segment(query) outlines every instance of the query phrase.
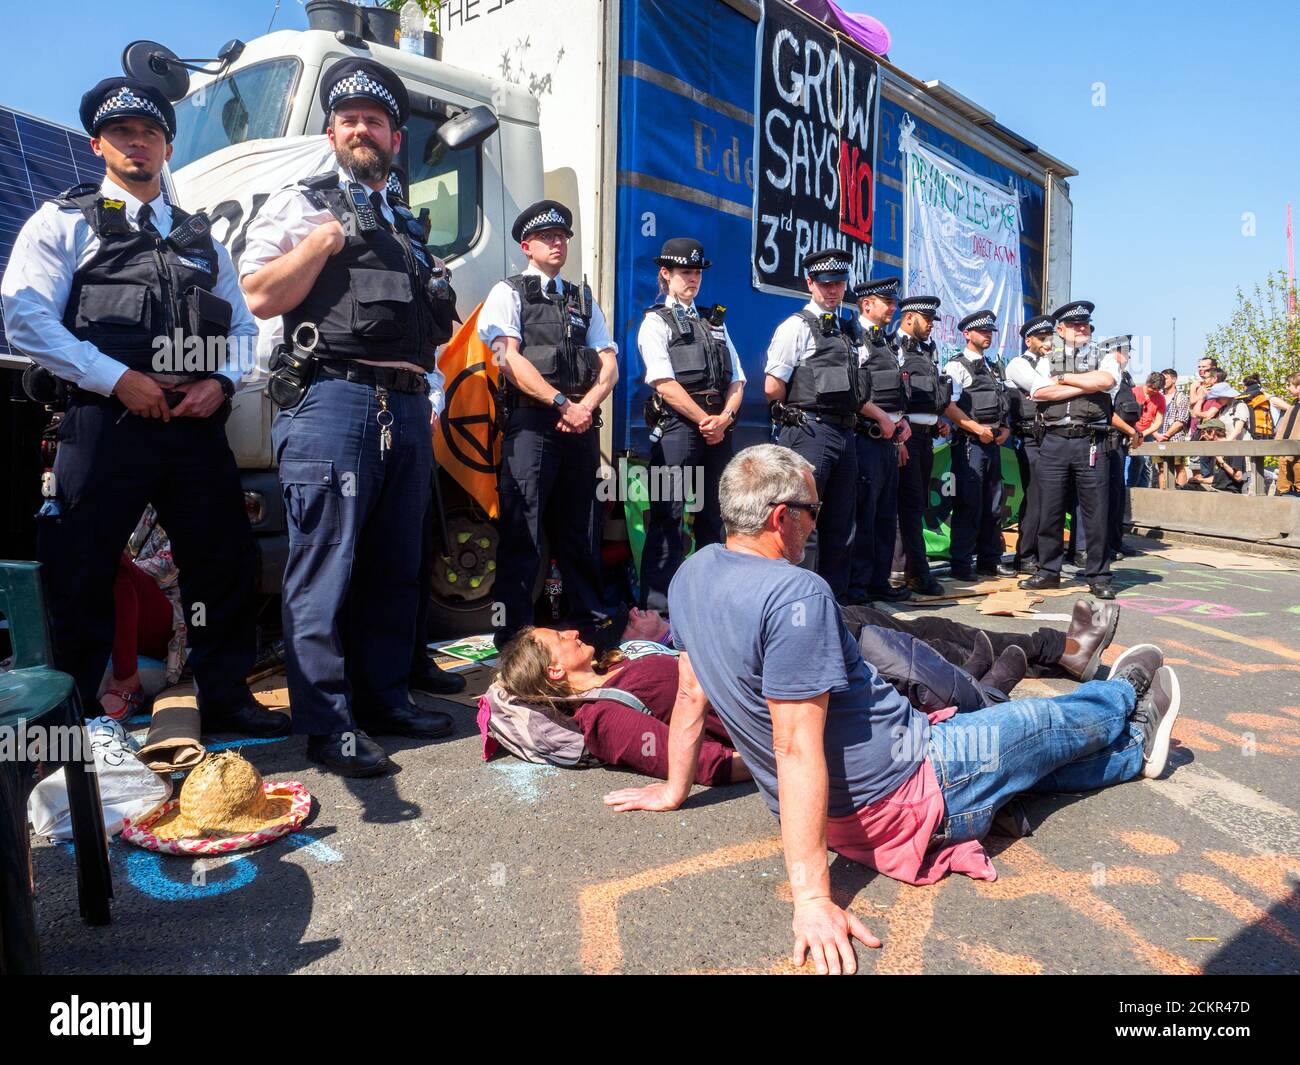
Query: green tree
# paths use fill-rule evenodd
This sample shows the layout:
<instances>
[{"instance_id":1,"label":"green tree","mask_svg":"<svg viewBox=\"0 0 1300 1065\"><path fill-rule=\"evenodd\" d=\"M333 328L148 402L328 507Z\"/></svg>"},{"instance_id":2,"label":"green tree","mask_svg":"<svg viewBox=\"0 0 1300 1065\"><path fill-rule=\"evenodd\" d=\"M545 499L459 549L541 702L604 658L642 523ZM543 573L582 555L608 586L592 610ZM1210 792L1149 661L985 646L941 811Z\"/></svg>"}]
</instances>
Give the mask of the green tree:
<instances>
[{"instance_id":1,"label":"green tree","mask_svg":"<svg viewBox=\"0 0 1300 1065\"><path fill-rule=\"evenodd\" d=\"M1254 286L1250 294L1237 290L1237 305L1228 322L1214 330L1206 339L1205 355L1214 357L1227 374L1229 383L1238 386L1247 373L1258 373L1264 391L1286 398L1285 380L1290 374L1300 370L1300 302L1295 317L1289 315L1288 296L1295 300L1295 289L1289 284L1286 271L1279 269Z\"/></svg>"}]
</instances>

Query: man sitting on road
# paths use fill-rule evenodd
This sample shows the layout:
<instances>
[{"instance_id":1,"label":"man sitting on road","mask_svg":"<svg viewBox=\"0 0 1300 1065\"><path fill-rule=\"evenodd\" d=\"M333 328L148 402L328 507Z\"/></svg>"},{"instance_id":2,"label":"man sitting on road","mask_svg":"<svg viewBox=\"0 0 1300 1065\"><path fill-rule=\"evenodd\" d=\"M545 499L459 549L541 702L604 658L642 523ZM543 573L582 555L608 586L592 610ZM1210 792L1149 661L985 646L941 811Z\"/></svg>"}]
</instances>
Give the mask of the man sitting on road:
<instances>
[{"instance_id":1,"label":"man sitting on road","mask_svg":"<svg viewBox=\"0 0 1300 1065\"><path fill-rule=\"evenodd\" d=\"M680 649L678 698L670 722L668 782L613 792L604 801L618 810L672 810L683 804L693 783L708 705L717 712L780 824L794 901L795 964L811 953L818 972L856 971L852 937L872 947L880 944L861 922L831 901L827 847L907 883L931 884L952 870L990 881L996 874L979 844L1000 807L1020 792L1093 789L1163 772L1178 704L1178 682L1157 647L1139 644L1116 661L1111 680L1088 682L1067 696L1007 702L952 719L948 710L928 717L914 709L863 660L824 578L797 567L820 508L810 465L791 450L771 444L747 448L730 461L720 481L720 504L728 539L700 550L680 568L668 591L674 641Z\"/></svg>"}]
</instances>

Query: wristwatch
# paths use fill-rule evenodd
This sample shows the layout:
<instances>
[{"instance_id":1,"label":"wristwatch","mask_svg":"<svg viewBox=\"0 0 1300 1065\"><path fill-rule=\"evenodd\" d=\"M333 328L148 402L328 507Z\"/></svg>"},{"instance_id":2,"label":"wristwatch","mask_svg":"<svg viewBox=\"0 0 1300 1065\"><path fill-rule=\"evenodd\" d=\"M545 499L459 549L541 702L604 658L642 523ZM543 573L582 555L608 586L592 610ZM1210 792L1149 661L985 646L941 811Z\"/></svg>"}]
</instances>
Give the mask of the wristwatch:
<instances>
[{"instance_id":1,"label":"wristwatch","mask_svg":"<svg viewBox=\"0 0 1300 1065\"><path fill-rule=\"evenodd\" d=\"M233 380L224 374L217 374L215 377L223 393L225 401L232 401L236 390Z\"/></svg>"},{"instance_id":2,"label":"wristwatch","mask_svg":"<svg viewBox=\"0 0 1300 1065\"><path fill-rule=\"evenodd\" d=\"M564 393L557 392L553 397L552 401L557 409L561 409L569 402L569 398Z\"/></svg>"}]
</instances>

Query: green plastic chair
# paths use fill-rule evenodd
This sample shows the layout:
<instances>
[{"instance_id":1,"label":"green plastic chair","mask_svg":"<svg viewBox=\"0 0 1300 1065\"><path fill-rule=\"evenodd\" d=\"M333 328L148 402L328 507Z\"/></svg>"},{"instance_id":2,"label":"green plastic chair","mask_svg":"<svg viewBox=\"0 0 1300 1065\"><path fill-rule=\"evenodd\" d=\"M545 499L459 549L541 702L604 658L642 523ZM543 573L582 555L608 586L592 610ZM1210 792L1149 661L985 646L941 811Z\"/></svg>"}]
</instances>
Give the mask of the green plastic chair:
<instances>
[{"instance_id":1,"label":"green plastic chair","mask_svg":"<svg viewBox=\"0 0 1300 1065\"><path fill-rule=\"evenodd\" d=\"M76 754L89 756L90 748L78 695L72 677L53 668L51 645L40 580L40 565L32 562L0 561L0 613L7 619L13 650L12 670L0 674L0 741L11 753L5 756L0 746L0 971L11 973L38 973L40 965L31 887L30 840L26 815L27 799L36 782L37 760L19 756L18 736L31 737L32 729L62 726L79 731L79 744L46 745L44 765L64 767L74 840L80 913L89 925L109 924L112 887L101 801L92 766Z\"/></svg>"}]
</instances>

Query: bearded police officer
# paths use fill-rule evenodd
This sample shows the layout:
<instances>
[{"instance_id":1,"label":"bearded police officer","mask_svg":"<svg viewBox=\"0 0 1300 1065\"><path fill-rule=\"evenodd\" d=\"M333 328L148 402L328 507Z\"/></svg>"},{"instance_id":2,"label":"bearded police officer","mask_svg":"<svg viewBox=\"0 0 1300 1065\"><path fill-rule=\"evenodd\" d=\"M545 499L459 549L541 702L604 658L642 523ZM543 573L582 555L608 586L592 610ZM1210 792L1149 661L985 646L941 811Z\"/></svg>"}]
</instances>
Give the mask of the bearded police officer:
<instances>
[{"instance_id":1,"label":"bearded police officer","mask_svg":"<svg viewBox=\"0 0 1300 1065\"><path fill-rule=\"evenodd\" d=\"M1002 498L1001 447L1011 433L1006 423L1009 409L1001 361L988 356L996 327L996 314L987 308L965 317L957 324L967 343L961 355L947 364L944 372L952 379L956 429L950 451L956 491L951 523L951 575L958 580L971 580L978 576L1011 576L1016 569L1001 562L1002 544L998 521ZM975 569L971 568L971 554L975 555Z\"/></svg>"},{"instance_id":2,"label":"bearded police officer","mask_svg":"<svg viewBox=\"0 0 1300 1065\"><path fill-rule=\"evenodd\" d=\"M691 238L670 238L655 259L663 302L647 310L638 334L638 347L645 369L645 381L654 391L647 405L647 420L651 426L651 461L659 485L670 485L669 498L652 496L642 557L640 605L666 614L668 587L684 556L682 525L687 488L696 502L693 526L695 549L723 540L718 494L719 477L733 454L732 431L742 401L745 375L724 321L725 307L697 303L703 272L711 266L700 242Z\"/></svg>"},{"instance_id":3,"label":"bearded police officer","mask_svg":"<svg viewBox=\"0 0 1300 1065\"><path fill-rule=\"evenodd\" d=\"M768 349L764 387L772 412L777 442L798 452L813 465L819 504L788 503L791 507L807 509L817 525L805 548L804 565L823 576L838 600L848 594L857 494L857 459L854 430L859 412L875 417L879 410L868 402L870 382L864 367L863 334L856 317L842 317L839 309L847 285L851 263L848 252L830 248L806 256L803 265L811 298L807 305L778 325Z\"/></svg>"},{"instance_id":4,"label":"bearded police officer","mask_svg":"<svg viewBox=\"0 0 1300 1065\"><path fill-rule=\"evenodd\" d=\"M1116 360L1092 343L1091 302L1077 299L1053 312L1058 340L1049 354L1039 358L1037 382L1031 394L1038 406L1046 431L1034 473L1040 484L1039 571L1019 584L1028 590L1059 587L1064 550L1064 528L1067 497L1071 484L1077 487L1079 506L1088 534L1086 577L1092 594L1101 599L1113 599L1107 539L1108 467L1105 451L1113 412L1113 401L1121 376Z\"/></svg>"},{"instance_id":5,"label":"bearded police officer","mask_svg":"<svg viewBox=\"0 0 1300 1065\"><path fill-rule=\"evenodd\" d=\"M907 420L911 433L907 448L908 460L899 470L898 505L898 536L895 567L903 572L906 587L916 593L932 596L944 594L943 586L931 576L924 536L924 522L929 500L933 461L934 437L947 434L948 426L942 419L951 404L952 381L940 371L936 347L930 337L941 303L937 297L922 294L906 297L899 303L900 321L895 342L905 387Z\"/></svg>"},{"instance_id":6,"label":"bearded police officer","mask_svg":"<svg viewBox=\"0 0 1300 1065\"><path fill-rule=\"evenodd\" d=\"M504 623L493 633L497 647L503 647L520 628L533 622L533 587L541 560L542 530L559 567L570 614L583 621L604 615L600 568L599 408L617 382L616 346L588 285L567 283L560 276L573 232L571 210L554 200L544 200L527 207L515 220L511 233L529 261L524 271L496 284L488 294L478 319L479 336L498 356L504 369L506 418L499 482L500 518L496 598L504 607Z\"/></svg>"},{"instance_id":7,"label":"bearded police officer","mask_svg":"<svg viewBox=\"0 0 1300 1065\"><path fill-rule=\"evenodd\" d=\"M432 461L430 380L438 345L450 337L455 304L443 271L422 243L422 227L404 206L387 198L386 183L409 110L406 88L393 72L369 59L341 58L324 72L319 91L337 167L272 195L250 226L240 270L251 309L261 318L283 317L284 343L273 353L268 390L280 409L271 430L287 510L290 544L283 585L283 618L288 682L295 732L308 735L308 757L345 776L373 776L389 771L391 764L371 734L432 738L452 731L450 716L414 706L407 686L415 636L423 521L429 497Z\"/></svg>"},{"instance_id":8,"label":"bearded police officer","mask_svg":"<svg viewBox=\"0 0 1300 1065\"><path fill-rule=\"evenodd\" d=\"M1124 517L1127 485L1126 468L1130 447L1139 441L1136 425L1141 415L1141 408L1134 391L1134 381L1128 368L1131 357L1132 335L1119 335L1108 340L1105 347L1114 357L1120 373L1120 381L1114 397L1109 448L1107 452L1108 468L1108 548L1112 561L1124 557L1123 544Z\"/></svg>"},{"instance_id":9,"label":"bearded police officer","mask_svg":"<svg viewBox=\"0 0 1300 1065\"><path fill-rule=\"evenodd\" d=\"M114 632L114 582L122 552L146 505L152 502L174 545L203 727L267 736L287 733L288 719L260 708L244 683L255 653L252 608L254 548L235 462L223 429L231 397L255 349L256 327L241 296L228 253L212 239L205 216L188 214L166 201L159 180L175 131L174 108L157 89L128 78L110 78L84 94L79 115L107 169L102 184L76 186L40 208L20 232L3 279L4 318L9 341L71 389L54 465L55 497L38 524L38 556L43 564L57 667L73 675L84 707L95 707Z\"/></svg>"},{"instance_id":10,"label":"bearded police officer","mask_svg":"<svg viewBox=\"0 0 1300 1065\"><path fill-rule=\"evenodd\" d=\"M889 584L898 522L898 491L900 462L908 461L907 442L910 431L905 419L907 399L898 353L885 331L892 319L897 305L899 278L885 278L862 283L853 292L860 311L859 323L866 337L866 371L870 381L871 403L879 410L879 418L859 417L857 428L858 497L850 585L845 604L864 604L872 600L902 601L912 596L906 587L894 589Z\"/></svg>"},{"instance_id":11,"label":"bearded police officer","mask_svg":"<svg viewBox=\"0 0 1300 1065\"><path fill-rule=\"evenodd\" d=\"M1018 537L1014 563L1017 572L1031 574L1038 569L1037 545L1039 522L1038 486L1035 479L1034 468L1045 431L1032 392L1037 382L1037 364L1040 357L1050 351L1055 330L1055 320L1049 315L1039 315L1026 321L1020 331L1026 350L1009 361L1006 370L1010 408L1010 422L1014 436L1022 490L1021 506L1018 516Z\"/></svg>"}]
</instances>

